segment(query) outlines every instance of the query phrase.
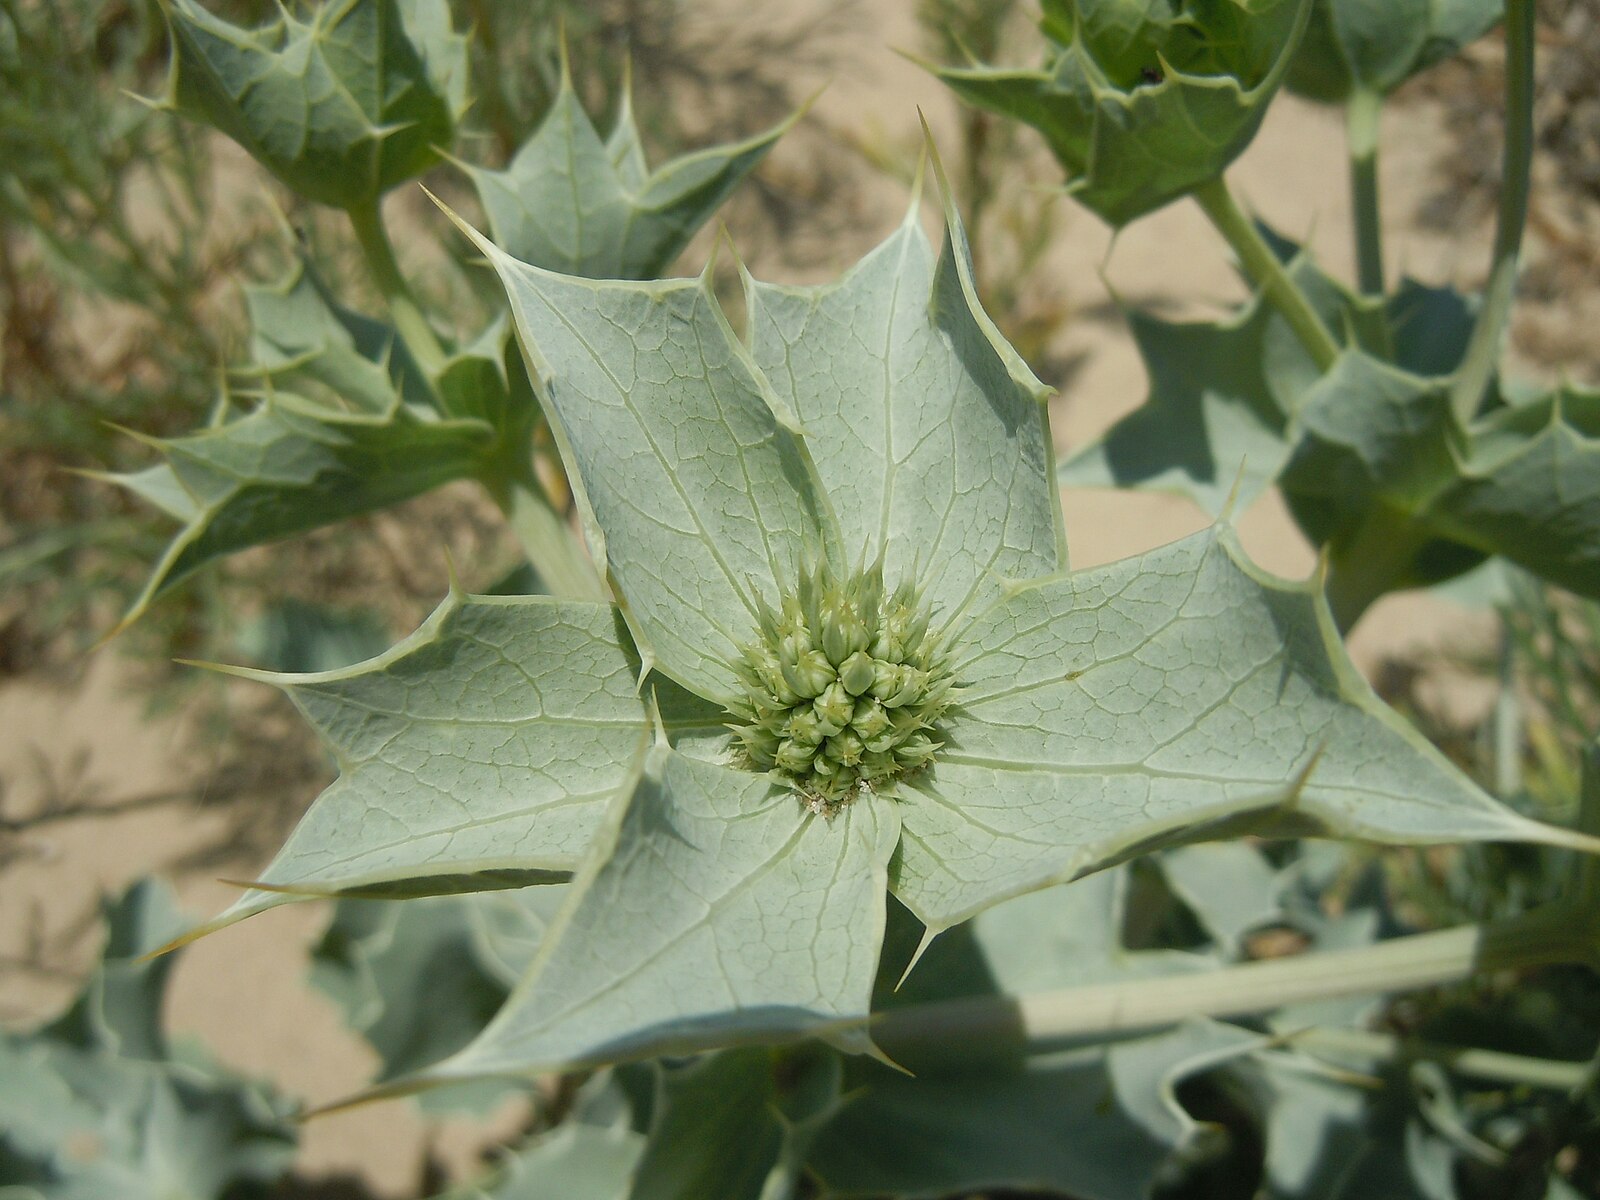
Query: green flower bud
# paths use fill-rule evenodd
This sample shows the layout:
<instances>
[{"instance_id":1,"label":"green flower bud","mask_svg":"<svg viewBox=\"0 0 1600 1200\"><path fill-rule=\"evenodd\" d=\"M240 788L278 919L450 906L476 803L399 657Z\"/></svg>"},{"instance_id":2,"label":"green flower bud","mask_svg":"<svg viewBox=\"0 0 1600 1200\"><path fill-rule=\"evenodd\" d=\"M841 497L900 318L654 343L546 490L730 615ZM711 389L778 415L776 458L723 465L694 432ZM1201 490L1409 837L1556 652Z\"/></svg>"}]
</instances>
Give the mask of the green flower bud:
<instances>
[{"instance_id":1,"label":"green flower bud","mask_svg":"<svg viewBox=\"0 0 1600 1200\"><path fill-rule=\"evenodd\" d=\"M849 766L857 764L865 751L861 739L847 729L842 732L827 739L824 750L829 756L842 765Z\"/></svg>"},{"instance_id":2,"label":"green flower bud","mask_svg":"<svg viewBox=\"0 0 1600 1200\"><path fill-rule=\"evenodd\" d=\"M903 685L906 668L901 664L880 660L875 663L875 679L869 690L871 695L881 701L896 694Z\"/></svg>"},{"instance_id":3,"label":"green flower bud","mask_svg":"<svg viewBox=\"0 0 1600 1200\"><path fill-rule=\"evenodd\" d=\"M802 655L794 664L783 663L781 669L783 677L791 689L802 699L814 698L823 692L836 678L836 671L820 651L812 650Z\"/></svg>"},{"instance_id":4,"label":"green flower bud","mask_svg":"<svg viewBox=\"0 0 1600 1200\"><path fill-rule=\"evenodd\" d=\"M300 21L281 8L277 19L255 30L235 27L190 0L176 0L163 6L171 34L172 54L164 103L231 136L288 187L307 199L351 211L375 204L383 193L427 171L455 141L456 122L468 107L465 72L449 65L464 53L463 40L445 21L409 19L410 6L390 0L356 0Z\"/></svg>"},{"instance_id":5,"label":"green flower bud","mask_svg":"<svg viewBox=\"0 0 1600 1200\"><path fill-rule=\"evenodd\" d=\"M894 755L898 764L905 770L915 769L929 762L941 744L935 742L924 733L918 733L910 740L896 749Z\"/></svg>"},{"instance_id":6,"label":"green flower bud","mask_svg":"<svg viewBox=\"0 0 1600 1200\"><path fill-rule=\"evenodd\" d=\"M794 774L801 774L811 769L816 751L816 747L791 740L787 740L782 743L775 753L773 765L779 769Z\"/></svg>"},{"instance_id":7,"label":"green flower bud","mask_svg":"<svg viewBox=\"0 0 1600 1200\"><path fill-rule=\"evenodd\" d=\"M830 603L824 615L821 636L822 648L831 664L838 666L857 651L866 649L870 640L866 626L857 612L853 603L841 596L829 596Z\"/></svg>"},{"instance_id":8,"label":"green flower bud","mask_svg":"<svg viewBox=\"0 0 1600 1200\"><path fill-rule=\"evenodd\" d=\"M938 75L969 103L1036 126L1069 176L1068 191L1116 228L1212 181L1248 146L1285 73L1304 26L1308 7L1299 0L1163 0L1158 4L1125 0L1043 0L1042 30L1048 42L1047 64L1040 70L940 69Z\"/></svg>"},{"instance_id":9,"label":"green flower bud","mask_svg":"<svg viewBox=\"0 0 1600 1200\"><path fill-rule=\"evenodd\" d=\"M926 673L914 667L901 667L900 685L892 695L881 698L885 708L897 708L920 701L926 691L928 680Z\"/></svg>"},{"instance_id":10,"label":"green flower bud","mask_svg":"<svg viewBox=\"0 0 1600 1200\"><path fill-rule=\"evenodd\" d=\"M839 678L846 691L853 696L860 696L871 687L876 677L875 663L872 657L863 651L857 651L839 665Z\"/></svg>"},{"instance_id":11,"label":"green flower bud","mask_svg":"<svg viewBox=\"0 0 1600 1200\"><path fill-rule=\"evenodd\" d=\"M742 745L753 761L759 764L771 765L777 755L781 742L776 734L762 725L751 725L740 729L737 734Z\"/></svg>"},{"instance_id":12,"label":"green flower bud","mask_svg":"<svg viewBox=\"0 0 1600 1200\"><path fill-rule=\"evenodd\" d=\"M758 665L755 672L760 685L774 704L781 707L793 706L801 697L790 687L777 663L770 658Z\"/></svg>"},{"instance_id":13,"label":"green flower bud","mask_svg":"<svg viewBox=\"0 0 1600 1200\"><path fill-rule=\"evenodd\" d=\"M841 683L834 682L813 702L813 709L824 733L832 737L851 723L856 703Z\"/></svg>"},{"instance_id":14,"label":"green flower bud","mask_svg":"<svg viewBox=\"0 0 1600 1200\"><path fill-rule=\"evenodd\" d=\"M737 671L750 693L732 705L733 727L747 765L788 778L808 810L828 817L867 788L878 789L930 763L941 744L927 733L946 708L953 685L915 589L903 585L886 597L879 564L842 582L824 565L800 572L795 591L775 607L757 605L756 640L743 648Z\"/></svg>"},{"instance_id":15,"label":"green flower bud","mask_svg":"<svg viewBox=\"0 0 1600 1200\"><path fill-rule=\"evenodd\" d=\"M857 768L863 779L872 782L890 779L901 773L901 768L893 753L888 751L869 751L863 755Z\"/></svg>"},{"instance_id":16,"label":"green flower bud","mask_svg":"<svg viewBox=\"0 0 1600 1200\"><path fill-rule=\"evenodd\" d=\"M822 742L827 734L812 707L808 705L792 712L787 721L785 731L788 737L798 743L814 748Z\"/></svg>"},{"instance_id":17,"label":"green flower bud","mask_svg":"<svg viewBox=\"0 0 1600 1200\"><path fill-rule=\"evenodd\" d=\"M869 697L857 701L850 727L863 739L875 738L891 730L891 723L880 702L873 698Z\"/></svg>"}]
</instances>

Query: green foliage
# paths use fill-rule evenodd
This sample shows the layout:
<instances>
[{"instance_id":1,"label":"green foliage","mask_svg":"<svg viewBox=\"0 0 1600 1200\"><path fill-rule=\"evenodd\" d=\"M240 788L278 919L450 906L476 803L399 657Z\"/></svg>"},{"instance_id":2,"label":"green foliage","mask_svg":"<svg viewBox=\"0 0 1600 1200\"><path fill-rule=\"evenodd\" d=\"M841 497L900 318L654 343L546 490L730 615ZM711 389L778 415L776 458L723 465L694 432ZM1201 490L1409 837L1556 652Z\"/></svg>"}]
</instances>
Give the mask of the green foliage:
<instances>
[{"instance_id":1,"label":"green foliage","mask_svg":"<svg viewBox=\"0 0 1600 1200\"><path fill-rule=\"evenodd\" d=\"M378 1081L402 1076L461 1049L491 1018L528 965L564 892L557 886L459 896L428 897L402 906L362 900L342 900L312 955L311 983L337 1002L348 1024L362 1035L384 1062ZM423 1094L419 1103L432 1111L481 1110L506 1096L510 1084L492 1082Z\"/></svg>"},{"instance_id":2,"label":"green foliage","mask_svg":"<svg viewBox=\"0 0 1600 1200\"><path fill-rule=\"evenodd\" d=\"M337 0L314 9L308 22L283 9L274 24L255 30L243 30L207 12L192 0L165 0L173 51L165 103L226 133L297 194L346 210L372 207L386 191L426 170L452 141L455 124L467 104L465 41L450 30L449 12L442 0Z\"/></svg>"},{"instance_id":3,"label":"green foliage","mask_svg":"<svg viewBox=\"0 0 1600 1200\"><path fill-rule=\"evenodd\" d=\"M793 120L747 141L684 155L653 171L648 168L629 93L625 91L612 133L602 141L564 73L561 86L537 130L520 148L504 171L467 166L497 243L514 257L552 270L595 278L651 279L668 269L692 236L764 156Z\"/></svg>"},{"instance_id":4,"label":"green foliage","mask_svg":"<svg viewBox=\"0 0 1600 1200\"><path fill-rule=\"evenodd\" d=\"M710 281L650 281L767 151L783 127L649 169L626 89L609 137L598 134L563 68L547 114L502 171L469 165L493 238L469 232L506 296L472 339L442 335L405 279L378 211L381 194L455 152L469 52L438 0L343 0L252 32L173 0L169 103L233 136L299 196L344 209L388 314L376 320L344 306L307 263L282 286L249 294L253 339L204 432L159 441L164 462L118 480L184 525L137 607L217 557L468 478L497 502L531 560L502 590L548 584L556 596L450 594L417 633L368 661L307 674L237 672L282 687L331 748L340 774L237 903L188 937L299 898L339 897L313 975L383 1061L375 1096L469 1085L427 1105L480 1107L541 1072L599 1071L536 1107L536 1134L483 1188L501 1200L918 1195L1029 1188L1107 1200L1199 1196L1230 1161L1208 1115L1260 1142L1259 1192L1291 1200L1372 1194L1465 1200L1543 1184L1560 1145L1585 1146L1583 1039L1554 1037L1484 1056L1445 1003L1417 1027L1444 1047L1369 1031L1366 991L1594 957L1596 869L1548 854L1566 885L1544 909L1496 925L1379 944L1404 928L1375 871L1310 842L1264 848L1241 835L1594 848L1600 775L1588 780L1575 832L1543 825L1491 798L1373 695L1337 634L1376 594L1499 554L1593 592L1595 396L1501 385L1494 371L1527 191L1514 136L1493 279L1484 304L1409 282L1385 296L1372 193L1360 219L1359 293L1244 219L1222 181L1299 52L1319 54L1305 87L1354 98L1354 112L1487 22L1483 5L1316 7L1320 51L1298 51L1312 0L1046 0L1044 69L940 71L968 100L1039 127L1081 200L1115 226L1192 193L1237 252L1260 296L1228 320L1182 325L1133 316L1152 382L1149 403L1064 467L1061 478L1183 490L1215 513L1276 483L1330 562L1329 579L1287 584L1252 565L1227 525L1103 568L1069 571L1044 388L979 304L966 235L947 194L939 248L920 229L920 196L900 228L835 284L781 288L743 275L745 328L735 332ZM52 1146L58 1109L107 1111L118 1149L171 1138L193 1176L167 1188L199 1197L278 1163L273 1109L229 1082L188 1100L154 1018L162 967L107 966L67 1018L6 1046L1 1071L50 1066L67 1089L13 1118L4 1171L49 1196L142 1194L149 1181L77 1184ZM1506 1155L1517 1120L1558 1133L1522 1178ZM559 460L596 572L568 536L563 482L541 483L537 455ZM119 1072L130 1058L173 1097L132 1110ZM1309 954L1255 965L1260 935L1291 931ZM509 153L511 105L494 82L495 136ZM1466 1081L1570 1093L1527 1103ZM1511 74L1531 69L1531 43L1512 37Z\"/></svg>"},{"instance_id":5,"label":"green foliage","mask_svg":"<svg viewBox=\"0 0 1600 1200\"><path fill-rule=\"evenodd\" d=\"M1410 77L1455 54L1499 22L1504 10L1503 0L1315 0L1311 20L1300 49L1291 64L1285 86L1296 93L1325 102L1343 102L1358 90L1387 95Z\"/></svg>"},{"instance_id":6,"label":"green foliage","mask_svg":"<svg viewBox=\"0 0 1600 1200\"><path fill-rule=\"evenodd\" d=\"M466 46L440 0L339 0L301 20L286 11L264 30L242 31L186 0L174 0L165 8L173 40L167 104L230 135L301 197L343 208L390 315L383 322L340 305L307 262L277 288L249 290L252 348L204 433L156 441L165 464L114 478L184 524L125 620L131 621L183 578L222 556L387 507L461 478L481 484L510 519L544 585L568 595L593 596L599 588L533 469L540 410L503 318L493 317L474 340L460 344L441 339L402 275L378 210L382 193L427 169L452 146L466 97ZM533 261L583 274L647 276L662 270L788 126L739 144L686 155L651 173L626 100L610 139L601 142L564 73L562 85L539 129L503 172L468 165L493 225Z\"/></svg>"},{"instance_id":7,"label":"green foliage","mask_svg":"<svg viewBox=\"0 0 1600 1200\"><path fill-rule=\"evenodd\" d=\"M1495 838L1566 839L1498 807L1380 705L1353 670L1310 591L1261 576L1222 529L1114 566L1065 575L1039 387L975 303L962 228L951 209L939 255L911 220L839 284L803 289L747 284L748 342L735 338L704 283L594 282L538 270L478 239L503 281L596 547L623 604L452 597L416 636L373 663L317 677L275 677L337 750L343 772L252 890L218 924L300 895L407 895L576 879L527 974L491 1024L462 1051L390 1088L581 1066L807 1032L861 1051L890 890L934 934L1010 896L1092 872L1150 848L1247 830L1330 833L1399 842ZM783 586L817 549L834 564L873 560L935 605L958 694L923 770L842 797L821 817L779 778L734 754L722 725L742 702L741 647L784 610ZM854 637L835 604L821 642L842 664ZM795 602L822 621L822 593Z\"/></svg>"},{"instance_id":8,"label":"green foliage","mask_svg":"<svg viewBox=\"0 0 1600 1200\"><path fill-rule=\"evenodd\" d=\"M1048 42L1047 62L1038 70L1002 70L984 67L935 69L938 76L966 101L1036 127L1067 173L1069 193L1117 228L1215 179L1248 146L1283 76L1305 24L1310 0L1164 0L1154 3L1119 0L1055 0L1045 6L1042 30Z\"/></svg>"},{"instance_id":9,"label":"green foliage","mask_svg":"<svg viewBox=\"0 0 1600 1200\"><path fill-rule=\"evenodd\" d=\"M242 1080L193 1051L169 1049L161 1023L161 1005L174 959L141 960L138 956L162 944L182 925L166 890L147 879L104 907L108 933L103 959L72 1006L56 1020L28 1033L0 1032L0 1194L16 1200L218 1200L232 1183L272 1180L286 1170L295 1135L285 1102L263 1086Z\"/></svg>"},{"instance_id":10,"label":"green foliage","mask_svg":"<svg viewBox=\"0 0 1600 1200\"><path fill-rule=\"evenodd\" d=\"M1280 482L1300 525L1319 543L1349 544L1380 507L1392 522L1397 515L1426 540L1398 584L1431 583L1474 565L1485 554L1496 554L1584 595L1600 596L1600 459L1595 440L1600 433L1600 394L1570 387L1493 412L1461 430L1452 417L1448 388L1443 381L1423 379L1358 353L1346 356L1306 394L1298 416L1300 440Z\"/></svg>"},{"instance_id":11,"label":"green foliage","mask_svg":"<svg viewBox=\"0 0 1600 1200\"><path fill-rule=\"evenodd\" d=\"M1292 449L1290 417L1320 373L1281 312L1259 296L1230 318L1214 322L1173 323L1133 309L1126 314L1150 381L1146 402L1060 466L1057 477L1065 484L1171 491L1188 496L1211 515L1223 513L1230 502L1246 505L1275 482ZM1354 299L1301 253L1288 261L1288 275L1302 287L1323 319L1360 321L1364 315Z\"/></svg>"},{"instance_id":12,"label":"green foliage","mask_svg":"<svg viewBox=\"0 0 1600 1200\"><path fill-rule=\"evenodd\" d=\"M338 306L308 268L301 267L280 287L249 292L255 359L219 404L213 425L203 432L154 442L166 463L117 480L184 523L127 619L188 575L223 555L379 509L458 478L494 478L504 452L497 442L501 430L477 413L455 417L445 403L451 392L438 396L387 325ZM471 402L515 429L529 418L510 416L505 369L496 360L469 353L452 360L447 371L469 373ZM240 413L238 403L251 397L256 406Z\"/></svg>"}]
</instances>

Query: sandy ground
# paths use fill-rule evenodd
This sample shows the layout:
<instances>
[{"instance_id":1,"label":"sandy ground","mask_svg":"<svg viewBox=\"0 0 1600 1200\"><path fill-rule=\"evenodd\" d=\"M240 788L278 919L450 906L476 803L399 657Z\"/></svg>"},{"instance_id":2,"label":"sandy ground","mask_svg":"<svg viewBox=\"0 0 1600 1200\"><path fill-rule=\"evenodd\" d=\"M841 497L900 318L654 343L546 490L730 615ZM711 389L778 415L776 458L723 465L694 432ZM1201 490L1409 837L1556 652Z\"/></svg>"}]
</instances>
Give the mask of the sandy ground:
<instances>
[{"instance_id":1,"label":"sandy ground","mask_svg":"<svg viewBox=\"0 0 1600 1200\"><path fill-rule=\"evenodd\" d=\"M282 908L201 942L186 953L176 973L168 1018L174 1030L203 1038L228 1064L271 1079L312 1105L350 1094L370 1077L374 1061L325 1000L304 986L305 954L327 916L322 905ZM1131 303L1161 302L1164 312L1206 313L1243 295L1220 243L1192 204L1179 204L1130 228L1116 243L1094 217L1073 209L1048 267L1081 317L1072 322L1061 350L1084 355L1069 391L1053 402L1061 448L1074 447L1142 400L1145 380L1129 339L1114 314L1104 315L1107 279ZM0 777L6 814L29 813L48 787L66 780L104 809L124 799L169 791L185 796L204 786L209 759L192 716L147 720L114 648L101 653L71 688L27 678L0 687ZM41 947L61 962L82 967L95 947L91 914L97 895L169 865L217 834L225 813L167 802L121 814L84 817L37 828L23 838L22 855L0 872L0 959L11 964ZM1309 238L1324 262L1348 275L1350 258L1340 115L1284 98L1233 175L1247 203L1284 231ZM914 140L919 105L938 132L949 129L953 108L940 86L888 48L917 44L907 4L875 4L862 11L852 54L818 104L818 118L837 128L871 124L893 139ZM474 1125L430 1126L404 1101L329 1116L305 1127L299 1165L308 1176L357 1173L383 1196L413 1196L424 1147L439 1145L447 1161L463 1167L486 1133ZM1064 496L1073 561L1085 566L1145 549L1201 527L1207 519L1182 499L1075 491ZM1381 602L1357 631L1351 648L1365 667L1382 657L1471 635L1473 616L1425 598L1402 596ZM1435 130L1427 108L1395 112L1385 130L1384 195L1391 221L1401 228L1429 173ZM1404 231L1390 243L1391 270L1401 266L1425 279L1473 281L1481 271L1486 236L1453 240ZM1245 545L1265 566L1289 576L1304 576L1314 559L1276 502L1268 498L1241 515ZM52 1010L71 990L70 976L11 968L0 975L0 1020L32 1018ZM174 874L183 905L197 914L215 911L232 897L214 869ZM840 265L885 233L899 216L900 192L886 186L878 228L862 228L858 245L840 247ZM228 870L246 877L261 864L241 861ZM515 1112L500 1115L499 1127L515 1124Z\"/></svg>"}]
</instances>

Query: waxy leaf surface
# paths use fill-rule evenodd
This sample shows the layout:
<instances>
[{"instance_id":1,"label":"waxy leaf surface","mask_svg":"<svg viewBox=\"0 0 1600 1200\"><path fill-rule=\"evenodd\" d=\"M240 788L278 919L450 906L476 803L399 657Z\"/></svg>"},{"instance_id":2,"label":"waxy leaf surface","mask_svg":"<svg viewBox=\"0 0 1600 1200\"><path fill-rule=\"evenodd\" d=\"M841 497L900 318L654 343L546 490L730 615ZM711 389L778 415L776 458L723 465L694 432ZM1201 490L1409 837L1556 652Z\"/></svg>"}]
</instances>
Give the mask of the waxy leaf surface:
<instances>
[{"instance_id":1,"label":"waxy leaf surface","mask_svg":"<svg viewBox=\"0 0 1600 1200\"><path fill-rule=\"evenodd\" d=\"M658 748L601 849L523 983L479 1040L419 1078L425 1082L560 1069L698 1049L741 1040L772 1040L813 1031L859 1049L866 1044L860 1031L831 1033L830 1023L867 1014L883 930L887 864L900 830L894 806L855 804L831 821L803 813L794 796L765 778Z\"/></svg>"},{"instance_id":2,"label":"waxy leaf surface","mask_svg":"<svg viewBox=\"0 0 1600 1200\"><path fill-rule=\"evenodd\" d=\"M456 119L466 106L466 51L464 39L452 33L444 0L331 0L302 21L285 8L274 23L257 30L238 29L190 0L164 0L173 47L166 101L181 112L212 125L234 139L291 189L309 199L345 209L370 208L385 191L425 171L452 142Z\"/></svg>"},{"instance_id":3,"label":"waxy leaf surface","mask_svg":"<svg viewBox=\"0 0 1600 1200\"><path fill-rule=\"evenodd\" d=\"M1173 1044L1159 1035L1027 1058L1024 1047L951 1036L883 1047L910 1075L864 1059L847 1062L843 1106L817 1137L808 1163L827 1196L939 1197L993 1189L1059 1190L1094 1200L1144 1200L1174 1150L1189 1138L1194 1125L1170 1097L1161 1098L1152 1086L1131 1097L1134 1074L1155 1080L1183 1075L1244 1036L1227 1026L1208 1025L1202 1043ZM1217 964L1209 955L1162 949L1129 951L1121 942L1129 872L1116 868L1066 886L1049 888L999 904L934 942L904 984L893 986L915 950L922 931L904 913L891 923L876 1007L889 1010L966 997L1027 995L1082 984L1172 977L1171 987L1182 987L1182 974Z\"/></svg>"},{"instance_id":4,"label":"waxy leaf surface","mask_svg":"<svg viewBox=\"0 0 1600 1200\"><path fill-rule=\"evenodd\" d=\"M1243 507L1274 483L1294 449L1293 420L1308 390L1321 375L1300 341L1273 306L1260 294L1225 320L1175 323L1132 309L1126 315L1150 380L1147 401L1059 466L1058 479L1069 486L1134 488L1183 494L1214 516L1226 510L1230 501ZM1381 304L1354 295L1319 269L1303 249L1263 227L1261 231L1283 260L1287 271L1330 330L1348 331L1362 348L1392 355L1395 362L1422 375L1444 375L1456 369L1470 333L1474 306L1460 294L1406 280Z\"/></svg>"},{"instance_id":5,"label":"waxy leaf surface","mask_svg":"<svg viewBox=\"0 0 1600 1200\"><path fill-rule=\"evenodd\" d=\"M1013 896L1103 869L1143 851L1234 834L1328 834L1402 843L1484 839L1576 841L1500 808L1374 698L1345 655L1314 586L1264 577L1221 529L1112 566L1065 574L1037 386L972 301L959 225L947 206L948 240L940 261L910 224L836 288L751 287L750 347L733 337L705 282L598 283L538 270L480 241L507 289L517 330L620 606L452 599L420 634L386 658L350 672L279 680L338 750L344 770L264 877L290 893L411 893L576 878L527 975L493 1022L459 1054L383 1090L578 1067L753 1041L822 1037L859 1052L884 932L886 886L934 934ZM953 706L935 713L927 768L855 794L828 819L731 750L724 708L744 687L733 663L754 630L758 596L773 604L806 558L824 554L843 571L878 551L932 589L955 685ZM249 893L224 920L279 902L282 891Z\"/></svg>"},{"instance_id":6,"label":"waxy leaf surface","mask_svg":"<svg viewBox=\"0 0 1600 1200\"><path fill-rule=\"evenodd\" d=\"M173 959L141 960L182 925L166 889L147 879L103 906L108 929L103 957L72 1006L57 1020L30 1032L0 1031L0 1194L20 1200L160 1200L218 1196L236 1186L264 1185L286 1171L294 1149L287 1104L270 1092L230 1074L192 1050L175 1059L168 1051L160 1014Z\"/></svg>"},{"instance_id":7,"label":"waxy leaf surface","mask_svg":"<svg viewBox=\"0 0 1600 1200\"><path fill-rule=\"evenodd\" d=\"M777 287L746 279L751 355L783 404L797 415L842 531L846 561L872 561L882 554L887 580L916 580L937 621L948 622L994 593L1004 579L1031 578L1060 569L1066 552L1046 426L1045 388L998 333L976 300L965 236L951 213L943 251L936 255L918 223L920 205L915 203L901 228L836 284L812 288Z\"/></svg>"},{"instance_id":8,"label":"waxy leaf surface","mask_svg":"<svg viewBox=\"0 0 1600 1200\"><path fill-rule=\"evenodd\" d=\"M311 982L338 1004L345 1020L381 1057L380 1082L423 1068L461 1049L490 1021L530 962L545 927L565 896L559 884L473 894L421 897L404 904L354 899L342 899L312 956ZM422 1093L417 1100L425 1110L484 1112L506 1097L507 1086L497 1080L481 1084Z\"/></svg>"},{"instance_id":9,"label":"waxy leaf surface","mask_svg":"<svg viewBox=\"0 0 1600 1200\"><path fill-rule=\"evenodd\" d=\"M1585 595L1600 596L1600 393L1569 387L1493 411L1461 431L1451 411L1448 379L1424 379L1360 354L1346 354L1307 396L1298 422L1302 436L1281 483L1295 516L1314 539L1336 545L1380 505L1408 519L1429 536L1459 548L1456 555L1435 554L1417 564L1418 581L1427 581L1432 561L1449 574L1475 564L1475 555L1498 554L1547 579Z\"/></svg>"},{"instance_id":10,"label":"waxy leaf surface","mask_svg":"<svg viewBox=\"0 0 1600 1200\"><path fill-rule=\"evenodd\" d=\"M1343 102L1356 89L1386 95L1407 79L1457 52L1499 23L1505 10L1503 0L1315 0L1312 16L1301 46L1290 67L1286 85L1291 91L1328 103Z\"/></svg>"},{"instance_id":11,"label":"waxy leaf surface","mask_svg":"<svg viewBox=\"0 0 1600 1200\"><path fill-rule=\"evenodd\" d=\"M935 69L935 73L966 102L1037 127L1067 175L1068 193L1117 228L1215 179L1249 145L1279 84L1301 33L1311 0L1266 0L1253 4L1127 4L1117 0L1080 0L1046 9L1044 31L1054 39L1050 62L1040 70L1003 70L985 67Z\"/></svg>"},{"instance_id":12,"label":"waxy leaf surface","mask_svg":"<svg viewBox=\"0 0 1600 1200\"><path fill-rule=\"evenodd\" d=\"M662 671L707 698L726 703L742 691L732 665L755 629L756 595L775 601L775 580L792 577L803 558L837 541L837 530L805 443L775 412L767 386L730 330L707 280L648 283L590 282L524 265L479 238L508 293L514 318L580 496L594 555L606 563L634 628Z\"/></svg>"},{"instance_id":13,"label":"waxy leaf surface","mask_svg":"<svg viewBox=\"0 0 1600 1200\"><path fill-rule=\"evenodd\" d=\"M933 769L902 790L904 836L894 878L895 894L932 929L946 928L1009 895L1085 873L1155 846L1216 836L1216 827L1332 834L1398 842L1559 837L1495 804L1375 697L1347 658L1310 584L1283 584L1252 567L1228 531L1214 529L1132 559L1023 586L975 617L960 637L961 707Z\"/></svg>"},{"instance_id":14,"label":"waxy leaf surface","mask_svg":"<svg viewBox=\"0 0 1600 1200\"><path fill-rule=\"evenodd\" d=\"M219 557L394 504L451 481L490 472L498 451L497 430L482 419L439 417L430 405L427 381L398 346L391 328L335 305L308 272L299 271L282 287L249 292L255 364L237 374L239 393L257 396L253 410L236 416L230 403L221 407L218 422L195 434L152 442L167 460L157 467L114 479L184 522L127 618L132 620L165 590ZM458 357L447 372L464 370L469 360Z\"/></svg>"},{"instance_id":15,"label":"waxy leaf surface","mask_svg":"<svg viewBox=\"0 0 1600 1200\"><path fill-rule=\"evenodd\" d=\"M258 676L281 686L334 750L341 770L258 880L278 890L250 890L216 922L225 923L299 896L349 894L400 896L515 886L564 879L576 868L614 798L632 788L648 738L649 715L638 686L639 662L612 606L535 597L467 598L455 594L415 634L375 661L324 675ZM664 684L645 693L657 698L668 723L713 721L698 703Z\"/></svg>"},{"instance_id":16,"label":"waxy leaf surface","mask_svg":"<svg viewBox=\"0 0 1600 1200\"><path fill-rule=\"evenodd\" d=\"M677 258L691 237L771 148L789 123L745 141L685 155L649 172L629 103L624 103L611 136L603 142L566 79L540 125L503 171L467 166L485 210L494 242L510 256L549 270L598 279L655 279Z\"/></svg>"}]
</instances>

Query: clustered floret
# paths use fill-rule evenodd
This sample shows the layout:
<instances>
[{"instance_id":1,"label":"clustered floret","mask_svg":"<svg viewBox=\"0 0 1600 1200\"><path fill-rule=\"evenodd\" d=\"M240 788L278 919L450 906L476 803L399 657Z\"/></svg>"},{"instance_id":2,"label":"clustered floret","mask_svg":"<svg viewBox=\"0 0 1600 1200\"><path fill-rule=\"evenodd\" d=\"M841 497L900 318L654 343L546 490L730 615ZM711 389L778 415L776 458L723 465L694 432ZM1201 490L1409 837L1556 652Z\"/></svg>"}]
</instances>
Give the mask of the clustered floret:
<instances>
[{"instance_id":1,"label":"clustered floret","mask_svg":"<svg viewBox=\"0 0 1600 1200\"><path fill-rule=\"evenodd\" d=\"M759 638L744 647L737 669L747 688L747 700L735 708L731 725L751 768L775 773L792 783L810 811L830 816L856 797L863 786L876 790L927 765L941 746L935 725L956 697L939 639L913 585L904 583L886 596L880 563L842 581L823 563L800 571L796 588L775 610L758 598Z\"/></svg>"}]
</instances>

